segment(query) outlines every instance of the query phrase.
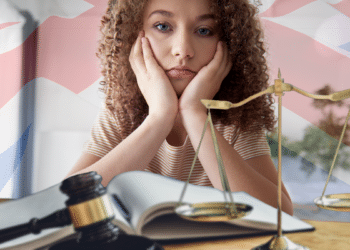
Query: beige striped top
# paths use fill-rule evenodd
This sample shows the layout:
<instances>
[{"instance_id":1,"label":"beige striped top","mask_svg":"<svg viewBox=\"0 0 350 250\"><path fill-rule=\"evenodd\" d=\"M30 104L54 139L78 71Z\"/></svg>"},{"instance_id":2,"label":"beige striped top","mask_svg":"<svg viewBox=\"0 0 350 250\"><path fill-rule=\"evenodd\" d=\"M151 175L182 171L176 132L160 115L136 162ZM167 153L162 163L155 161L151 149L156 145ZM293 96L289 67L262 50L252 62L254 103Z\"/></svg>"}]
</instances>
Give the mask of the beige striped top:
<instances>
[{"instance_id":1,"label":"beige striped top","mask_svg":"<svg viewBox=\"0 0 350 250\"><path fill-rule=\"evenodd\" d=\"M165 140L154 157L145 170L184 181L187 181L195 152L188 136L182 146L172 146ZM92 128L90 139L84 144L84 151L102 158L122 141L128 135L122 135L120 128L120 120L124 118L118 117L104 106L100 111L96 121ZM221 124L215 124L215 127L234 148L241 156L245 160L253 157L270 154L270 149L266 139L265 131L258 127L252 128L249 132L239 133L233 125L229 126L225 126ZM191 176L190 183L199 185L212 186L212 185L198 158Z\"/></svg>"}]
</instances>

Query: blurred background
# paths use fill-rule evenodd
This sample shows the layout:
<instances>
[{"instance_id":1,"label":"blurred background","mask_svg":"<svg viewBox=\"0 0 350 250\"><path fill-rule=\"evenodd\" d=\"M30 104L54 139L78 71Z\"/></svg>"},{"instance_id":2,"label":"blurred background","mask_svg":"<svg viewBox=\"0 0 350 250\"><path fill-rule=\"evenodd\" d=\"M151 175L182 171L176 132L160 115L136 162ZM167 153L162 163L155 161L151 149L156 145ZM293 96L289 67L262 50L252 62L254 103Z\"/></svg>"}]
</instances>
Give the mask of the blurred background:
<instances>
[{"instance_id":1,"label":"blurred background","mask_svg":"<svg viewBox=\"0 0 350 250\"><path fill-rule=\"evenodd\" d=\"M100 69L96 55L99 32L100 20L107 6L107 0L0 0L0 198L20 198L42 190L61 182L81 154L83 145L89 137L89 132L103 101L103 94L99 91ZM350 0L262 0L259 7L268 50L266 55L270 70L270 84L276 79L279 67L285 81L310 93L327 94L350 88ZM287 92L283 98L283 141L282 178L293 200L295 216L304 219L343 221L350 221L350 214L321 210L313 204L313 200L322 193L347 113L350 107L350 101L346 100L342 102L316 101L293 92ZM350 127L345 135L330 183L325 194L338 193L350 193ZM277 134L267 134L273 158L277 167Z\"/></svg>"}]
</instances>

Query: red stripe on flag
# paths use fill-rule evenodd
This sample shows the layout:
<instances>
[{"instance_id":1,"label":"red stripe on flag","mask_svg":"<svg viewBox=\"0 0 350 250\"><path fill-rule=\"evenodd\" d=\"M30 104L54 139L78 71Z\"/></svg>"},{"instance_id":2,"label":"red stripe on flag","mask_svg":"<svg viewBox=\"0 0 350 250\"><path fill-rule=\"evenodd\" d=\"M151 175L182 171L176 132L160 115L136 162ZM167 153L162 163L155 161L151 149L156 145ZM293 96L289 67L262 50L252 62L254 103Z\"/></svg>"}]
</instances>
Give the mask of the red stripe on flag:
<instances>
[{"instance_id":1,"label":"red stripe on flag","mask_svg":"<svg viewBox=\"0 0 350 250\"><path fill-rule=\"evenodd\" d=\"M20 46L6 53L0 54L0 87L1 91L0 96L0 109L13 97L16 95L21 88L22 80L21 82L22 68L22 52L23 46Z\"/></svg>"},{"instance_id":2,"label":"red stripe on flag","mask_svg":"<svg viewBox=\"0 0 350 250\"><path fill-rule=\"evenodd\" d=\"M321 88L326 84L330 84L336 91L344 90L349 88L350 70L350 58L347 57L316 41L308 36L294 30L267 20L263 20L266 27L266 36L268 44L268 57L269 65L271 69L270 74L271 83L273 84L273 79L277 79L277 72L280 67L282 76L286 82L306 91L312 93ZM322 114L311 106L312 99L293 92L287 92L283 98L283 106L316 125L317 122ZM346 116L346 112L341 111L343 116Z\"/></svg>"},{"instance_id":3,"label":"red stripe on flag","mask_svg":"<svg viewBox=\"0 0 350 250\"><path fill-rule=\"evenodd\" d=\"M11 26L17 24L21 22L6 22L8 23L4 23L0 24L0 30Z\"/></svg>"},{"instance_id":4,"label":"red stripe on flag","mask_svg":"<svg viewBox=\"0 0 350 250\"><path fill-rule=\"evenodd\" d=\"M23 48L30 47L34 41L33 32L22 45L6 53L0 54L0 66L1 70L0 85L1 92L0 105L0 109L12 98L17 94L21 87L36 77L43 77L55 82L77 94L84 90L95 82L100 76L100 69L98 60L96 56L101 18L107 7L107 1L93 0L88 1L95 6L77 17L72 19L53 16L49 17L45 22L41 24L37 31L39 37L36 67L37 74L26 74L27 78L23 80L21 78L23 74L22 69L22 61L26 58L22 58ZM25 64L30 65L27 59Z\"/></svg>"},{"instance_id":5,"label":"red stripe on flag","mask_svg":"<svg viewBox=\"0 0 350 250\"><path fill-rule=\"evenodd\" d=\"M262 17L276 17L283 16L292 12L312 2L318 1L316 0L277 0L270 6L271 7L259 15Z\"/></svg>"},{"instance_id":6,"label":"red stripe on flag","mask_svg":"<svg viewBox=\"0 0 350 250\"><path fill-rule=\"evenodd\" d=\"M349 17L350 17L350 1L348 0L344 0L336 4L329 4L332 6L336 9L340 11L342 13Z\"/></svg>"}]
</instances>

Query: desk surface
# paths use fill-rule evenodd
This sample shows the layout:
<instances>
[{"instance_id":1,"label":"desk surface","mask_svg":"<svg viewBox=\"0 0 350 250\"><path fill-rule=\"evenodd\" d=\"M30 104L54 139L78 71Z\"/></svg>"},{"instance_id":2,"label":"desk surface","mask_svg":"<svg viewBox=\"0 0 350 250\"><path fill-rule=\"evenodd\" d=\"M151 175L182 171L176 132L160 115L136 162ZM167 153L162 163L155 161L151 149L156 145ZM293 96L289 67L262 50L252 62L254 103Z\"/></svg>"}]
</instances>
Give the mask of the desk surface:
<instances>
[{"instance_id":1,"label":"desk surface","mask_svg":"<svg viewBox=\"0 0 350 250\"><path fill-rule=\"evenodd\" d=\"M325 249L327 250L332 249L350 249L350 223L336 222L330 222L312 221L306 220L306 222L314 226L316 230L312 232L293 233L285 234L289 239L295 243L297 243L307 247L310 249L316 249L320 250ZM163 246L165 250L173 250L177 249L186 250L190 249L193 250L203 250L207 249L213 250L236 249L251 249L267 242L273 237L271 236L257 236L259 237L254 237L234 239L230 239L211 241L191 243L168 245Z\"/></svg>"},{"instance_id":2,"label":"desk surface","mask_svg":"<svg viewBox=\"0 0 350 250\"><path fill-rule=\"evenodd\" d=\"M310 249L324 250L335 249L350 249L350 223L340 222L327 222L306 220L306 222L314 226L316 230L312 232L293 233L285 234L289 239L295 243L297 243L307 247ZM258 236L256 237L230 239L210 241L190 243L183 244L165 245L163 246L165 250L218 250L247 249L251 249L260 245L264 244L270 240L273 236Z\"/></svg>"}]
</instances>

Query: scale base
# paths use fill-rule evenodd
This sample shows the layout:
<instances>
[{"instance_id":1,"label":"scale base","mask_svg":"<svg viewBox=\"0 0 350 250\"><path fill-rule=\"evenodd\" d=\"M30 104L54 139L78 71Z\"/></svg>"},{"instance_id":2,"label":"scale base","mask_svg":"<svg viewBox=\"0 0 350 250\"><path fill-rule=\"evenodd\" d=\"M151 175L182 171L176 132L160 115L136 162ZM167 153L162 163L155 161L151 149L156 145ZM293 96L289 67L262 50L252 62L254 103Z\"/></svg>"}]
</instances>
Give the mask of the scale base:
<instances>
[{"instance_id":1,"label":"scale base","mask_svg":"<svg viewBox=\"0 0 350 250\"><path fill-rule=\"evenodd\" d=\"M290 240L285 236L279 236L275 235L270 241L264 244L254 248L251 250L309 250L309 248L299 245L295 243Z\"/></svg>"}]
</instances>

